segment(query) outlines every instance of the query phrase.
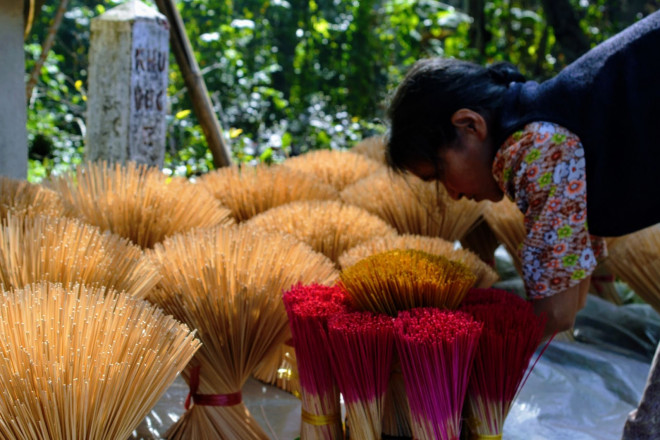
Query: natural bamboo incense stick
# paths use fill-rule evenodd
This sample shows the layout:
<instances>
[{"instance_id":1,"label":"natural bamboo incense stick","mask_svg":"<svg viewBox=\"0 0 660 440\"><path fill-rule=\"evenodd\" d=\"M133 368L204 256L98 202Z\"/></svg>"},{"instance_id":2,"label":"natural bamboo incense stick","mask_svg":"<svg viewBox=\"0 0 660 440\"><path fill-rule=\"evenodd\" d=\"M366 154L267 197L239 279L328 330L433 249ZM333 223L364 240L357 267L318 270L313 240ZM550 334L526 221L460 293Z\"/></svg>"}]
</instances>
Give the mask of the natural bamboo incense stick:
<instances>
[{"instance_id":1,"label":"natural bamboo incense stick","mask_svg":"<svg viewBox=\"0 0 660 440\"><path fill-rule=\"evenodd\" d=\"M473 360L483 325L475 321L466 313L432 308L421 308L401 312L395 320L397 351L401 360L405 384L410 403L413 437L420 440L457 440L461 432L461 414L468 385Z\"/></svg>"},{"instance_id":2,"label":"natural bamboo incense stick","mask_svg":"<svg viewBox=\"0 0 660 440\"><path fill-rule=\"evenodd\" d=\"M90 287L96 286L106 289L124 290L137 297L145 297L161 278L157 268L149 261L145 259L141 249L126 239L108 232L102 233L99 228L72 218L39 216L37 217L20 219L9 217L0 228L0 283L6 288L21 288L30 283L41 281L57 282L67 286L72 283L82 283Z\"/></svg>"},{"instance_id":3,"label":"natural bamboo incense stick","mask_svg":"<svg viewBox=\"0 0 660 440\"><path fill-rule=\"evenodd\" d=\"M271 384L300 398L301 394L297 363L294 349L292 339L289 339L277 350L266 358L258 365L253 374L256 379L266 383Z\"/></svg>"},{"instance_id":4,"label":"natural bamboo incense stick","mask_svg":"<svg viewBox=\"0 0 660 440\"><path fill-rule=\"evenodd\" d=\"M385 168L345 188L340 194L343 201L363 208L387 221L402 234L415 234L443 238L451 241L460 240L469 231L484 209L484 204L464 199L456 201L451 199L440 183L423 181L413 175L399 175Z\"/></svg>"},{"instance_id":5,"label":"natural bamboo incense stick","mask_svg":"<svg viewBox=\"0 0 660 440\"><path fill-rule=\"evenodd\" d=\"M382 432L382 413L391 371L394 349L394 327L392 318L386 315L352 311L336 314L330 318L328 324L329 345L334 374L346 405L347 424L351 438L367 440L380 440Z\"/></svg>"},{"instance_id":6,"label":"natural bamboo incense stick","mask_svg":"<svg viewBox=\"0 0 660 440\"><path fill-rule=\"evenodd\" d=\"M342 252L372 237L396 235L396 231L380 218L354 206L346 205L338 201L327 201L313 200L293 202L271 209L252 218L244 223L246 227L256 227L262 230L286 232L308 244L315 250L322 253L335 262ZM294 391L299 388L294 367L295 353L285 344L272 358L268 358L253 372L256 378L267 383L275 384L288 391Z\"/></svg>"},{"instance_id":7,"label":"natural bamboo incense stick","mask_svg":"<svg viewBox=\"0 0 660 440\"><path fill-rule=\"evenodd\" d=\"M498 274L471 251L459 248L455 248L454 244L441 238L417 235L406 234L397 236L375 237L351 248L340 255L338 261L342 269L346 269L361 260L369 256L386 251L398 249L410 249L423 251L430 254L443 256L450 260L459 262L467 266L476 277L475 286L484 288L489 287L499 279Z\"/></svg>"},{"instance_id":8,"label":"natural bamboo incense stick","mask_svg":"<svg viewBox=\"0 0 660 440\"><path fill-rule=\"evenodd\" d=\"M386 142L384 136L375 135L364 139L353 146L349 151L355 154L360 154L381 164L386 165Z\"/></svg>"},{"instance_id":9,"label":"natural bamboo incense stick","mask_svg":"<svg viewBox=\"0 0 660 440\"><path fill-rule=\"evenodd\" d=\"M256 166L227 167L212 171L204 175L199 179L199 183L218 199L225 206L231 210L233 216L238 222L242 222L258 214L274 207L298 200L338 200L338 192L334 187L321 181L315 177L280 165L269 166L261 164Z\"/></svg>"},{"instance_id":10,"label":"natural bamboo incense stick","mask_svg":"<svg viewBox=\"0 0 660 440\"><path fill-rule=\"evenodd\" d=\"M78 286L64 288L55 284L41 283L1 294L0 325L0 438L17 440L126 439L156 403L199 347L199 342L189 329L146 302L125 294Z\"/></svg>"},{"instance_id":11,"label":"natural bamboo incense stick","mask_svg":"<svg viewBox=\"0 0 660 440\"><path fill-rule=\"evenodd\" d=\"M315 177L326 183L331 185L339 191L382 168L383 165L365 156L346 151L332 150L314 150L299 156L293 157L288 159L283 162L283 166L302 172Z\"/></svg>"},{"instance_id":12,"label":"natural bamboo incense stick","mask_svg":"<svg viewBox=\"0 0 660 440\"><path fill-rule=\"evenodd\" d=\"M524 223L524 215L515 203L504 196L502 200L496 203L488 202L483 214L486 221L497 238L505 247L512 258L513 264L519 274L522 274L522 264L519 251L527 235Z\"/></svg>"},{"instance_id":13,"label":"natural bamboo incense stick","mask_svg":"<svg viewBox=\"0 0 660 440\"><path fill-rule=\"evenodd\" d=\"M634 291L639 296L656 310L660 312L660 225L655 225L637 232L608 241L609 256L604 263L608 270L613 274L619 277L629 285Z\"/></svg>"},{"instance_id":14,"label":"natural bamboo incense stick","mask_svg":"<svg viewBox=\"0 0 660 440\"><path fill-rule=\"evenodd\" d=\"M61 216L65 212L61 201L57 193L39 184L33 184L23 180L12 179L4 176L0 176L0 220L5 218L9 215L15 218L32 217L38 215Z\"/></svg>"},{"instance_id":15,"label":"natural bamboo incense stick","mask_svg":"<svg viewBox=\"0 0 660 440\"><path fill-rule=\"evenodd\" d=\"M352 305L359 310L364 310L396 316L398 311L419 307L436 307L454 309L458 306L467 292L473 285L476 278L465 265L447 259L443 257L416 250L393 250L370 256L343 270L340 275L341 283L350 298Z\"/></svg>"},{"instance_id":16,"label":"natural bamboo incense stick","mask_svg":"<svg viewBox=\"0 0 660 440\"><path fill-rule=\"evenodd\" d=\"M343 252L371 238L396 235L396 230L380 218L360 208L344 204L338 201L298 201L271 209L250 219L246 224L268 231L280 231L288 233L308 244L317 251L322 253L335 262Z\"/></svg>"},{"instance_id":17,"label":"natural bamboo incense stick","mask_svg":"<svg viewBox=\"0 0 660 440\"><path fill-rule=\"evenodd\" d=\"M220 205L218 201L200 186L182 178L168 178L159 170L130 162L123 166L119 164L110 165L104 162L98 162L76 167L75 173L56 179L52 184L61 193L65 207L70 215L78 217L89 223L127 238L144 248L151 248L156 243L173 234L199 227L209 227L234 223L230 211Z\"/></svg>"},{"instance_id":18,"label":"natural bamboo incense stick","mask_svg":"<svg viewBox=\"0 0 660 440\"><path fill-rule=\"evenodd\" d=\"M461 246L466 249L471 251L478 255L480 259L492 267L495 267L495 251L500 245L500 243L483 216L481 216L471 228L461 241Z\"/></svg>"},{"instance_id":19,"label":"natural bamboo incense stick","mask_svg":"<svg viewBox=\"0 0 660 440\"><path fill-rule=\"evenodd\" d=\"M243 223L247 227L254 227L267 231L287 233L310 245L315 250L322 253L336 263L338 256L346 250L372 237L389 236L396 235L396 231L382 219L357 207L346 205L339 201L310 200L293 202L273 208L254 217ZM255 378L268 383L275 384L288 391L293 391L299 388L294 368L295 355L290 346L285 345L271 357L267 357L254 373Z\"/></svg>"},{"instance_id":20,"label":"natural bamboo incense stick","mask_svg":"<svg viewBox=\"0 0 660 440\"><path fill-rule=\"evenodd\" d=\"M469 314L477 321L483 323L483 329L478 346L468 389L466 406L467 422L470 431L478 439L501 439L504 423L512 404L526 377L529 373L529 363L543 336L546 319L535 315L531 304L514 294L496 289L472 289L460 309Z\"/></svg>"},{"instance_id":21,"label":"natural bamboo incense stick","mask_svg":"<svg viewBox=\"0 0 660 440\"><path fill-rule=\"evenodd\" d=\"M332 373L330 355L327 350L328 340L327 320L332 316L347 310L347 300L343 291L338 286L330 287L315 284L294 286L285 292L282 298L288 315L295 348L301 387L302 412L301 439L328 440L343 438L339 392Z\"/></svg>"},{"instance_id":22,"label":"natural bamboo incense stick","mask_svg":"<svg viewBox=\"0 0 660 440\"><path fill-rule=\"evenodd\" d=\"M257 364L290 337L285 310L281 298L282 292L298 282L332 283L337 278L332 262L303 243L289 236L240 227L197 230L170 237L155 247L150 256L160 266L163 278L149 299L177 318L198 330L203 345L183 375L191 388L190 407L166 435L168 439L266 439L266 435L250 415L241 400L240 391Z\"/></svg>"}]
</instances>

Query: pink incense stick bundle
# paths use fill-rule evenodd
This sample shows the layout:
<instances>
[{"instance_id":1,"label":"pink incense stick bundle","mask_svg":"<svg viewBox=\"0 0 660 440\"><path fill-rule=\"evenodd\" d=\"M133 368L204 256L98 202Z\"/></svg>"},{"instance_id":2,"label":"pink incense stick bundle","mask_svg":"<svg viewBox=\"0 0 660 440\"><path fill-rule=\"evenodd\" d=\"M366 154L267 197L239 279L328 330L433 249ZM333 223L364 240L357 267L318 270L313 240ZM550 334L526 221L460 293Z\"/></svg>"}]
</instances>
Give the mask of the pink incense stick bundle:
<instances>
[{"instance_id":1,"label":"pink incense stick bundle","mask_svg":"<svg viewBox=\"0 0 660 440\"><path fill-rule=\"evenodd\" d=\"M535 315L531 304L512 293L496 289L472 289L460 309L484 325L478 346L468 390L466 402L467 424L473 439L501 439L504 423L515 397L524 384L525 379L529 374L528 367L532 356L542 340L546 319Z\"/></svg>"},{"instance_id":2,"label":"pink incense stick bundle","mask_svg":"<svg viewBox=\"0 0 660 440\"><path fill-rule=\"evenodd\" d=\"M382 411L391 371L394 349L394 328L393 319L387 315L368 312L348 311L336 315L329 320L328 327L331 357L335 377L344 399L351 438L363 440L380 440L382 432Z\"/></svg>"},{"instance_id":3,"label":"pink incense stick bundle","mask_svg":"<svg viewBox=\"0 0 660 440\"><path fill-rule=\"evenodd\" d=\"M418 308L400 312L395 321L395 341L402 368L411 411L411 421L413 437L418 440L458 440L461 430L461 416L474 356L483 325L473 320L467 313L431 308Z\"/></svg>"},{"instance_id":4,"label":"pink incense stick bundle","mask_svg":"<svg viewBox=\"0 0 660 440\"><path fill-rule=\"evenodd\" d=\"M339 392L332 373L331 362L327 348L328 338L327 321L333 315L347 311L348 300L340 287L331 287L315 284L306 285L298 284L286 291L282 297L288 315L298 367L298 373L300 381L302 407L301 440L310 439L327 440L343 438Z\"/></svg>"}]
</instances>

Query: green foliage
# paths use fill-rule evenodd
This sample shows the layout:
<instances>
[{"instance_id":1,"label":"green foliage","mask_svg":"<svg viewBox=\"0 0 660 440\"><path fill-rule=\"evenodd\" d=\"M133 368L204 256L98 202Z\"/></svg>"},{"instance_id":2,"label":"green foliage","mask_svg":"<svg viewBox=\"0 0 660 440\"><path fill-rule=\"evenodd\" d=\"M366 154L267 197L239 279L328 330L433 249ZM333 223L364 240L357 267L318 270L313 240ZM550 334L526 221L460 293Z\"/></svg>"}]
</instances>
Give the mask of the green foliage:
<instances>
[{"instance_id":1,"label":"green foliage","mask_svg":"<svg viewBox=\"0 0 660 440\"><path fill-rule=\"evenodd\" d=\"M383 132L387 97L412 63L421 57L444 55L487 63L502 60L512 61L529 76L541 79L554 74L561 66L551 53L555 41L538 1L493 0L484 3L489 38L481 54L468 39L472 18L450 5L431 0L181 0L177 3L217 114L236 162L277 162L310 149L338 149L350 147L365 136ZM30 179L38 180L53 172L58 173L83 159L85 94L90 19L122 2L118 1L71 0L55 44L41 73L39 83L29 107ZM199 175L213 168L212 158L184 87L184 82L172 55L169 88L171 111L168 120L166 167L179 175ZM608 15L607 0L574 2L582 17L583 29L595 43L623 27ZM25 46L28 73L32 70L58 2L47 2Z\"/></svg>"}]
</instances>

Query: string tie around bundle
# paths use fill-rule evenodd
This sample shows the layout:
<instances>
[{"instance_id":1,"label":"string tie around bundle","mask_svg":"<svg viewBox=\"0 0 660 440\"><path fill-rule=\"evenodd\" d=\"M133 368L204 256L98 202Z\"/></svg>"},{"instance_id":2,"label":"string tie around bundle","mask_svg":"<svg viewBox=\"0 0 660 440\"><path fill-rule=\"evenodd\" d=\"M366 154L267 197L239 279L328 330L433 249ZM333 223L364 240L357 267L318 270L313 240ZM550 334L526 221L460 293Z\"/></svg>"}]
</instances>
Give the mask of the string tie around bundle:
<instances>
[{"instance_id":1,"label":"string tie around bundle","mask_svg":"<svg viewBox=\"0 0 660 440\"><path fill-rule=\"evenodd\" d=\"M191 402L200 406L232 406L240 404L242 401L242 393L240 390L234 393L222 394L198 394L197 390L199 386L199 377L200 367L197 366L192 369L191 373L189 391L184 404L184 408L188 410L190 406Z\"/></svg>"},{"instance_id":2,"label":"string tie around bundle","mask_svg":"<svg viewBox=\"0 0 660 440\"><path fill-rule=\"evenodd\" d=\"M336 423L341 420L340 414L336 413L327 415L318 415L310 413L303 409L302 408L301 415L302 422L315 426L321 426L330 425Z\"/></svg>"},{"instance_id":3,"label":"string tie around bundle","mask_svg":"<svg viewBox=\"0 0 660 440\"><path fill-rule=\"evenodd\" d=\"M479 434L475 432L471 431L467 437L470 440L502 440L504 434ZM472 428L478 426L482 423L478 418L473 417L467 419L467 424Z\"/></svg>"}]
</instances>

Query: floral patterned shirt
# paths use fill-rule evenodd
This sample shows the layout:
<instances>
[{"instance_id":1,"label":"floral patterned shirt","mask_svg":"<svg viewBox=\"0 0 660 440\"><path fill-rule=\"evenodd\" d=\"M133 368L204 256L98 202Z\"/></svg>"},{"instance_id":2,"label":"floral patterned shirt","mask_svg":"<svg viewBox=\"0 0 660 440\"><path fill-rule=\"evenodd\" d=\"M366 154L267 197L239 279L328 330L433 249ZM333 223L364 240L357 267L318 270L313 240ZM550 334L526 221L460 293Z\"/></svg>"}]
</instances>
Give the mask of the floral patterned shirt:
<instances>
[{"instance_id":1,"label":"floral patterned shirt","mask_svg":"<svg viewBox=\"0 0 660 440\"><path fill-rule=\"evenodd\" d=\"M524 214L527 235L520 252L523 269L522 277L529 297L533 299L550 296L573 286L592 273L596 265L596 259L605 256L606 250L604 239L589 235L587 223L586 174L583 146L577 136L559 125L546 122L533 122L509 137L497 153L493 165L493 175L506 196L513 200Z\"/></svg>"}]
</instances>

